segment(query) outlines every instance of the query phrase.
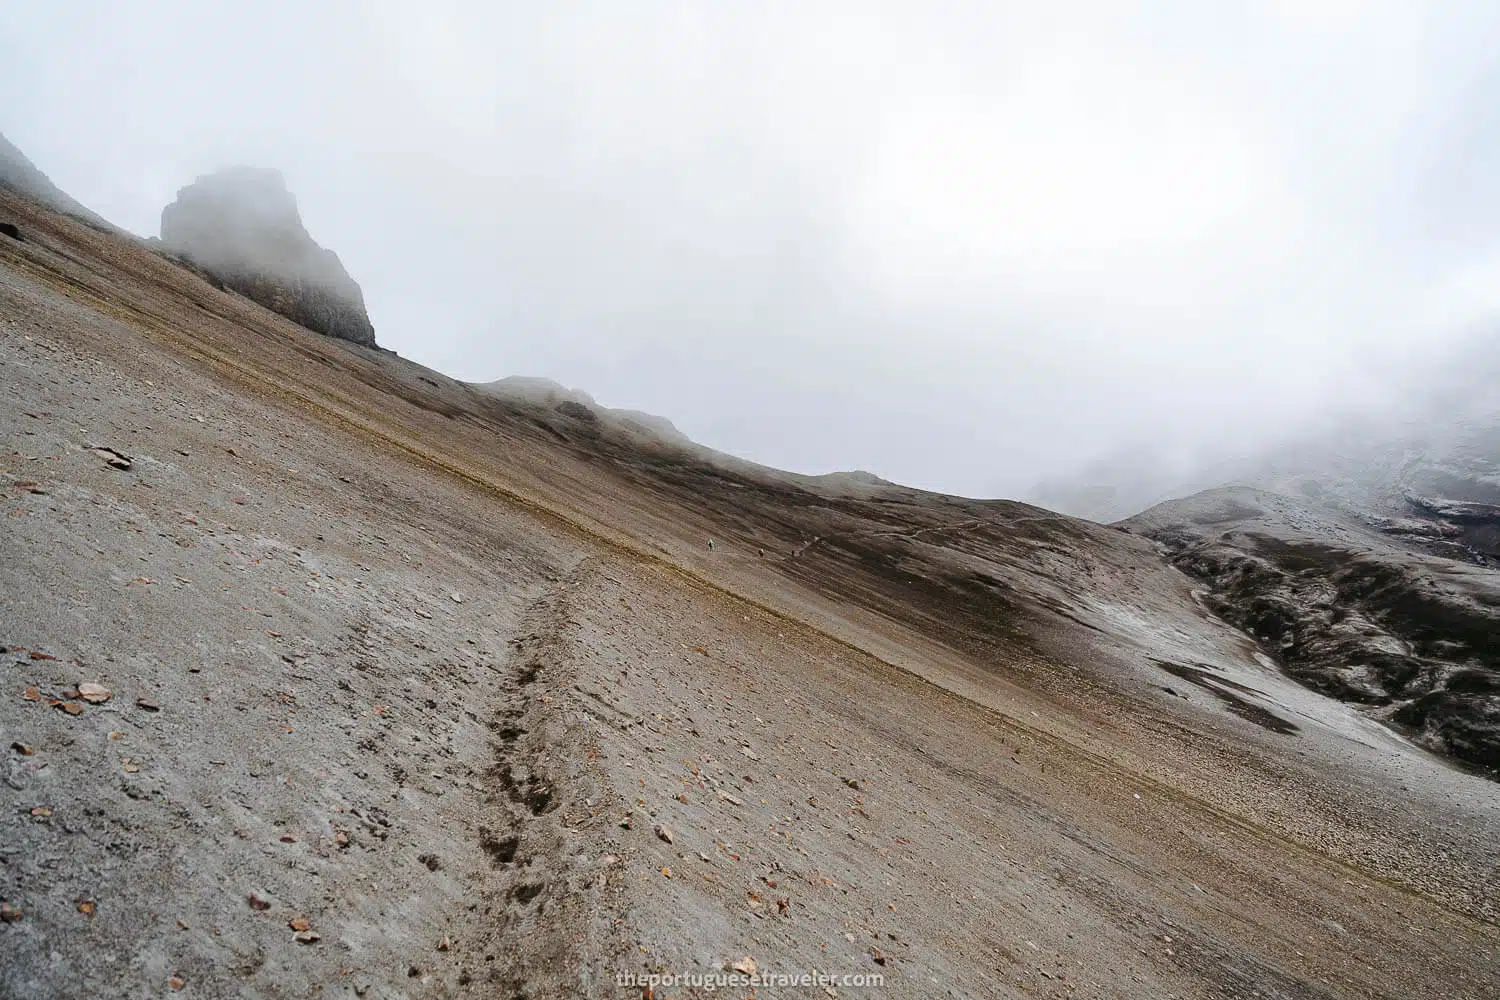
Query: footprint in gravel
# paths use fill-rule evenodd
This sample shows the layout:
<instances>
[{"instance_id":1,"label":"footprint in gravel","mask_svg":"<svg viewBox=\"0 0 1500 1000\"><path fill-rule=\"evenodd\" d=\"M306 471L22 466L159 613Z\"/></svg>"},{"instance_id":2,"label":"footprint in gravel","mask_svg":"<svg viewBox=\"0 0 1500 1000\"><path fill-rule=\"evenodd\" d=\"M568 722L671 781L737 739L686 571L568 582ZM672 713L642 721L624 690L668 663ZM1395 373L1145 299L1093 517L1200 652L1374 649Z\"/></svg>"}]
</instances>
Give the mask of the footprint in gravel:
<instances>
[{"instance_id":1,"label":"footprint in gravel","mask_svg":"<svg viewBox=\"0 0 1500 1000\"><path fill-rule=\"evenodd\" d=\"M546 883L526 883L514 887L510 892L510 897L523 905L531 903L546 887Z\"/></svg>"},{"instance_id":2,"label":"footprint in gravel","mask_svg":"<svg viewBox=\"0 0 1500 1000\"><path fill-rule=\"evenodd\" d=\"M484 830L481 834L481 846L496 865L512 863L516 856L519 845L519 837L512 835L497 839L490 831Z\"/></svg>"},{"instance_id":3,"label":"footprint in gravel","mask_svg":"<svg viewBox=\"0 0 1500 1000\"><path fill-rule=\"evenodd\" d=\"M543 783L536 786L525 797L526 803L534 815L541 815L556 808L553 797L552 785Z\"/></svg>"}]
</instances>

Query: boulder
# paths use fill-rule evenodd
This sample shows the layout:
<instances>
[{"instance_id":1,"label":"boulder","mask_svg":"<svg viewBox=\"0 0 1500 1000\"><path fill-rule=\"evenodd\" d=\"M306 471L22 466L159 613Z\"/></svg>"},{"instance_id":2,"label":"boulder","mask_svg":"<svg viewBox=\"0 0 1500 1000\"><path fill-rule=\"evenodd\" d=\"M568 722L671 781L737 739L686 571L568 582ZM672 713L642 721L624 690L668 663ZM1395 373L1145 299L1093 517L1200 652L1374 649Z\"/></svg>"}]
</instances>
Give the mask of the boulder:
<instances>
[{"instance_id":1,"label":"boulder","mask_svg":"<svg viewBox=\"0 0 1500 1000\"><path fill-rule=\"evenodd\" d=\"M366 312L362 292L333 251L316 244L303 225L296 202L279 171L264 168L234 167L201 177L178 192L177 200L162 210L161 240L165 248L221 281L226 286L309 329L366 346L375 346L374 330Z\"/></svg>"}]
</instances>

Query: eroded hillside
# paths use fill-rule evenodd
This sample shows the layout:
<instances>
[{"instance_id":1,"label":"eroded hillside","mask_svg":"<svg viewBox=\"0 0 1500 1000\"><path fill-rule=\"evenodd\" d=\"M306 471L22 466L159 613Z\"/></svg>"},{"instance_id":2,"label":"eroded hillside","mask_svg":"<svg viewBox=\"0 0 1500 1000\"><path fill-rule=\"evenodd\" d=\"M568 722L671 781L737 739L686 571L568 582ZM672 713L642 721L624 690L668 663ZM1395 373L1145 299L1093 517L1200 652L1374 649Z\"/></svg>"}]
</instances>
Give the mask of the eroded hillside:
<instances>
[{"instance_id":1,"label":"eroded hillside","mask_svg":"<svg viewBox=\"0 0 1500 1000\"><path fill-rule=\"evenodd\" d=\"M506 398L380 352L314 335L141 246L0 194L0 212L26 239L0 241L0 347L6 510L0 595L6 680L0 716L8 752L0 886L7 954L0 981L14 995L96 995L641 996L623 973L881 975L887 996L1490 997L1500 981L1493 841L1500 824L1495 784L1451 767L1349 706L1290 682L1253 641L1198 604L1194 581L1165 562L1151 540L1018 504L935 496L852 475L808 480L714 455L586 402ZM823 988L769 986L758 995L829 995ZM688 984L655 995L707 995Z\"/></svg>"},{"instance_id":2,"label":"eroded hillside","mask_svg":"<svg viewBox=\"0 0 1500 1000\"><path fill-rule=\"evenodd\" d=\"M1466 537L1489 531L1494 516L1471 505L1415 498L1396 517L1378 518L1332 499L1299 498L1250 489L1225 489L1163 504L1124 523L1164 544L1173 562L1208 586L1207 602L1218 614L1254 635L1288 672L1314 689L1369 709L1427 746L1493 773L1500 763L1500 577L1490 565L1489 552L1475 548Z\"/></svg>"}]
</instances>

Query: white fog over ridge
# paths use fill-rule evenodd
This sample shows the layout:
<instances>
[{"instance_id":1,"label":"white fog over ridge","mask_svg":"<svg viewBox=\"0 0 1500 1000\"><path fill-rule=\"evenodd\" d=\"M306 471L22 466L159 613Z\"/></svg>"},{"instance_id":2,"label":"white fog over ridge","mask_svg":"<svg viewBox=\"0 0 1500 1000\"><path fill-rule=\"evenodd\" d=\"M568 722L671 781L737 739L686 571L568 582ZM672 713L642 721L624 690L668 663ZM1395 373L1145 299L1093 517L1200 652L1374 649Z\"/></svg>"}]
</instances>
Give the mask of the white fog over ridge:
<instances>
[{"instance_id":1,"label":"white fog over ridge","mask_svg":"<svg viewBox=\"0 0 1500 1000\"><path fill-rule=\"evenodd\" d=\"M128 12L103 3L0 12L0 49L9 93L24 94L0 126L64 190L128 230L155 234L163 205L196 176L237 162L281 169L310 231L360 282L380 343L467 381L536 374L584 389L605 404L662 414L695 440L769 465L813 473L860 467L911 485L970 495L1027 496L1037 483L1086 477L1096 464L1177 470L1141 493L1173 488L1218 462L1335 425L1350 411L1381 414L1411 394L1410 375L1487 327L1500 294L1500 204L1495 194L1493 6L1326 3L1203 5L860 5L711 10L668 4L552 11L463 3L313 8L277 3L229 13L165 4Z\"/></svg>"}]
</instances>

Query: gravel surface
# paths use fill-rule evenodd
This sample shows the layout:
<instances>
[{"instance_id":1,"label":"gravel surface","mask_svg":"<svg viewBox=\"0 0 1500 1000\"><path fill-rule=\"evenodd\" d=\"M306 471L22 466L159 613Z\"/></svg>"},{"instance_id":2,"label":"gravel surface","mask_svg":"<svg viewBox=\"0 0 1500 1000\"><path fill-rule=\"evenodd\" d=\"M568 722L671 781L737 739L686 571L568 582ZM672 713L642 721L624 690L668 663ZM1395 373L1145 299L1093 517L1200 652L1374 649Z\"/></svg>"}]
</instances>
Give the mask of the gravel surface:
<instances>
[{"instance_id":1,"label":"gravel surface","mask_svg":"<svg viewBox=\"0 0 1500 1000\"><path fill-rule=\"evenodd\" d=\"M619 985L627 974L881 976L882 986L759 984L755 996L1492 997L1500 993L1500 936L1493 923L1497 785L1462 773L1256 665L1244 638L1191 608L1191 587L1138 540L1067 526L1050 580L1087 561L1100 578L1048 597L1090 627L1015 619L1030 637L1008 648L924 627L852 570L824 588L737 540L755 524L722 525L713 557L701 545L712 492L694 509L641 461L623 473L570 428L536 428L520 410L502 419L456 384L397 359L318 338L125 243L0 196L0 220L15 220L28 239L0 243L0 560L0 727L7 779L0 789L0 996L708 996L704 985ZM1191 650L1259 692L1245 697L1297 725L1289 735L1234 714L1221 699L1148 663L1165 649ZM784 481L767 479L743 509L782 504Z\"/></svg>"}]
</instances>

